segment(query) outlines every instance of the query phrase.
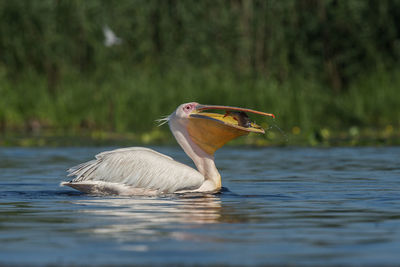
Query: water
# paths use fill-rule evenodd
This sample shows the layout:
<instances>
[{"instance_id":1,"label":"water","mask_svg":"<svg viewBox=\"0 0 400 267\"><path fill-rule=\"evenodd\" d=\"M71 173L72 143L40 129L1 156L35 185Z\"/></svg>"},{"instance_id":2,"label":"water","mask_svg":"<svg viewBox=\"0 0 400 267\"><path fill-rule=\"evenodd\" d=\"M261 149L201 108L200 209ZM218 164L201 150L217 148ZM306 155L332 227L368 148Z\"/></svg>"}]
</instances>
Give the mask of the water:
<instances>
[{"instance_id":1,"label":"water","mask_svg":"<svg viewBox=\"0 0 400 267\"><path fill-rule=\"evenodd\" d=\"M183 195L152 197L102 197L85 195L71 189L59 187L59 182L65 179L65 170L72 165L91 159L93 155L108 148L1 148L0 153L0 264L72 265L147 264L204 264L257 265L261 264L282 265L398 265L400 260L400 148L267 148L259 149L237 148L226 148L217 152L217 163L223 179L224 192L214 195ZM158 147L157 150L187 164L192 164L178 147Z\"/></svg>"}]
</instances>

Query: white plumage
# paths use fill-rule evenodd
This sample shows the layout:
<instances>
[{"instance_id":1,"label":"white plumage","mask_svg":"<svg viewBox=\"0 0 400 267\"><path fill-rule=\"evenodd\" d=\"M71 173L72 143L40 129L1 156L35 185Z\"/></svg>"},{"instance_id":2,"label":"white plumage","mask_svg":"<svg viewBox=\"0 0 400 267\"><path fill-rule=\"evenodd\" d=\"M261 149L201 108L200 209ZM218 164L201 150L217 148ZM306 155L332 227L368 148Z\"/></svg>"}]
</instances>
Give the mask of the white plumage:
<instances>
[{"instance_id":1,"label":"white plumage","mask_svg":"<svg viewBox=\"0 0 400 267\"><path fill-rule=\"evenodd\" d=\"M138 147L132 147L108 151L97 154L95 159L68 169L69 176L76 176L71 182L65 182L61 185L67 185L80 190L91 193L101 193L102 191L111 193L126 194L135 191L139 194L149 194L170 193L182 191L191 191L200 187L204 181L204 176L196 170L192 168L174 160L170 157L148 148ZM89 187L91 184L93 188Z\"/></svg>"}]
</instances>

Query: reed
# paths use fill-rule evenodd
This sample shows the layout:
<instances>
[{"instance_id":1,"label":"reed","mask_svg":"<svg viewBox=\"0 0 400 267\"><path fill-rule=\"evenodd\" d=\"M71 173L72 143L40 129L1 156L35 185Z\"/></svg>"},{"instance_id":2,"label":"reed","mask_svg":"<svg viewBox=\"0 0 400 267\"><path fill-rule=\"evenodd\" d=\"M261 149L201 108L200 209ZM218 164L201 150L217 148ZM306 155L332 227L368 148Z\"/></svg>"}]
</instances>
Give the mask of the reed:
<instances>
[{"instance_id":1,"label":"reed","mask_svg":"<svg viewBox=\"0 0 400 267\"><path fill-rule=\"evenodd\" d=\"M396 127L400 124L400 106L396 97L400 84L399 71L379 73L361 78L353 83L345 93L337 95L325 89L315 81L299 78L280 83L268 79L245 77L239 78L219 70L201 69L170 69L167 73L150 70L113 72L106 80L101 74L90 77L76 73L70 73L61 80L55 96L48 91L46 80L42 77L34 74L26 75L20 81L11 83L3 78L1 90L0 111L3 131L22 130L35 126L45 129L62 130L68 133L77 133L82 130L98 130L111 131L119 133L134 132L140 133L150 131L156 127L155 120L170 113L181 103L192 101L203 103L248 107L274 113L278 116L275 121L254 117L261 123L275 124L286 131L291 131L293 127L298 127L303 131L311 131L322 128L339 129L346 129L352 126L379 128L383 128L389 125Z\"/></svg>"},{"instance_id":2,"label":"reed","mask_svg":"<svg viewBox=\"0 0 400 267\"><path fill-rule=\"evenodd\" d=\"M42 1L0 1L0 84L0 130L4 133L56 133L62 135L107 132L122 134L134 133L140 135L157 132L155 120L172 112L180 103L195 101L202 103L241 106L276 113L277 119L273 121L255 117L256 121L268 127L274 125L286 133L301 136L306 140L320 139L344 132L351 136L348 129L391 131L396 135L400 126L400 104L398 89L400 85L399 45L400 25L398 21L399 1L378 1L371 3L361 0L337 1L320 1L314 5L309 5L309 1L161 1L135 1L121 0L117 3L99 0ZM123 42L110 46L105 46L103 31L105 26L112 28Z\"/></svg>"}]
</instances>

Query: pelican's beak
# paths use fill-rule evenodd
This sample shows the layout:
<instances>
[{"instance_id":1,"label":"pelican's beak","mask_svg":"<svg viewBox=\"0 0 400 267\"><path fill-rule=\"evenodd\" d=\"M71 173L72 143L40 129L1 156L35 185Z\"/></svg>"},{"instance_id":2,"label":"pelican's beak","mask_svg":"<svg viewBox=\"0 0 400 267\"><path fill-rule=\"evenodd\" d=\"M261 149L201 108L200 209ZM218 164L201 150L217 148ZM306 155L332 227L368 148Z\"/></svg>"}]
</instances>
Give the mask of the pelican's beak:
<instances>
[{"instance_id":1,"label":"pelican's beak","mask_svg":"<svg viewBox=\"0 0 400 267\"><path fill-rule=\"evenodd\" d=\"M265 116L276 117L272 114L244 108L214 105L204 105L198 104L189 116L187 127L189 135L196 144L206 152L212 156L218 148L219 149L229 141L240 136L249 134L251 132L264 134L265 133L264 129L250 120L246 113L252 113ZM226 114L203 112L209 110L224 110Z\"/></svg>"}]
</instances>

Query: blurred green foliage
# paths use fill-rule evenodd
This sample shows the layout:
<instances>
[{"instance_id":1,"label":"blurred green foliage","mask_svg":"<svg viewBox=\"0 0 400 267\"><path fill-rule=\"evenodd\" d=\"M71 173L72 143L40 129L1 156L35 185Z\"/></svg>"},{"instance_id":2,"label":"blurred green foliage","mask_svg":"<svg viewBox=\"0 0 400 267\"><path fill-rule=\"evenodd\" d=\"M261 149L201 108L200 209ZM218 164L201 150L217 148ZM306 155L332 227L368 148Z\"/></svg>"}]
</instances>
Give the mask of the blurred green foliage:
<instances>
[{"instance_id":1,"label":"blurred green foliage","mask_svg":"<svg viewBox=\"0 0 400 267\"><path fill-rule=\"evenodd\" d=\"M69 133L102 130L120 133L133 132L141 133L151 131L155 126L154 120L170 113L182 102L196 101L201 103L231 105L253 108L276 114L278 126L287 131L315 132L321 129L348 129L352 127L373 128L400 127L400 0L258 0L205 0L201 1L153 0L20 0L16 1L0 0L0 128L3 132L47 129ZM103 30L106 26L113 30L122 42L113 46L105 46Z\"/></svg>"}]
</instances>

